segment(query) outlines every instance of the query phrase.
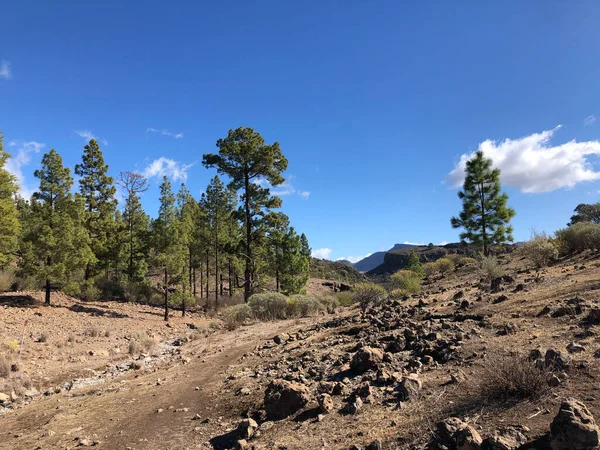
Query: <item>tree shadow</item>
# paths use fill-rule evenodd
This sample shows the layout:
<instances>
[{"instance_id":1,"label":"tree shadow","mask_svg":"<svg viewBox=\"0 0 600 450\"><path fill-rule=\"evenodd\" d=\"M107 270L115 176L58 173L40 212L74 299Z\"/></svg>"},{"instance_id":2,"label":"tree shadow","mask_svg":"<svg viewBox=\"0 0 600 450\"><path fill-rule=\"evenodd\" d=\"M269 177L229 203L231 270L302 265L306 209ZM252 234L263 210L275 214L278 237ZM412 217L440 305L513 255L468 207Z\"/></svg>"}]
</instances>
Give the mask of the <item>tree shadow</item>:
<instances>
[{"instance_id":1,"label":"tree shadow","mask_svg":"<svg viewBox=\"0 0 600 450\"><path fill-rule=\"evenodd\" d=\"M224 434L211 438L209 442L212 446L214 450L225 450L234 448L237 442L238 438L238 433L236 429L228 432Z\"/></svg>"},{"instance_id":2,"label":"tree shadow","mask_svg":"<svg viewBox=\"0 0 600 450\"><path fill-rule=\"evenodd\" d=\"M11 295L9 296L0 296L0 305L11 307L38 307L43 303L28 295Z\"/></svg>"},{"instance_id":3,"label":"tree shadow","mask_svg":"<svg viewBox=\"0 0 600 450\"><path fill-rule=\"evenodd\" d=\"M318 407L314 407L316 408L309 409L304 411L296 416L293 420L295 422L302 422L313 419L316 419L320 413L320 408Z\"/></svg>"},{"instance_id":4,"label":"tree shadow","mask_svg":"<svg viewBox=\"0 0 600 450\"><path fill-rule=\"evenodd\" d=\"M72 305L69 309L71 311L81 313L85 313L89 314L93 316L98 316L112 318L129 318L128 314L119 313L111 310L107 310L93 307L85 306L77 303Z\"/></svg>"}]
</instances>

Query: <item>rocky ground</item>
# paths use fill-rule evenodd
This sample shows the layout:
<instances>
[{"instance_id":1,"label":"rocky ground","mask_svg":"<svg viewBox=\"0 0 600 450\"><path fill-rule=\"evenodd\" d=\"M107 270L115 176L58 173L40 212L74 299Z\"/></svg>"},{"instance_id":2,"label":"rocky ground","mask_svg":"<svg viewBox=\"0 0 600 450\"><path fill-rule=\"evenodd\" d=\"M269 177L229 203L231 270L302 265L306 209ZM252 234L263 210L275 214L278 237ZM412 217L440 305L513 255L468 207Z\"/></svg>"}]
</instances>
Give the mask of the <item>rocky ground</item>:
<instances>
[{"instance_id":1,"label":"rocky ground","mask_svg":"<svg viewBox=\"0 0 600 450\"><path fill-rule=\"evenodd\" d=\"M449 277L428 282L422 295L376 307L363 316L357 308L342 309L338 313L314 318L247 325L231 332L216 328L212 320L196 314L184 319L175 316L167 328L156 309L117 303L80 304L66 298L56 307L6 305L1 311L0 343L21 337L23 321L28 320L25 351L18 371L5 381L0 399L0 448L71 448L83 446L111 449L251 448L264 449L518 449L590 449L598 445L598 430L592 417L600 415L598 392L600 302L600 258L591 254L565 260L543 271L538 279L515 254L502 256L507 276L495 283L494 290L471 268L462 268ZM130 356L130 342L141 332L139 348ZM22 373L18 392L9 391ZM46 330L50 335L45 342L35 342Z\"/></svg>"}]
</instances>

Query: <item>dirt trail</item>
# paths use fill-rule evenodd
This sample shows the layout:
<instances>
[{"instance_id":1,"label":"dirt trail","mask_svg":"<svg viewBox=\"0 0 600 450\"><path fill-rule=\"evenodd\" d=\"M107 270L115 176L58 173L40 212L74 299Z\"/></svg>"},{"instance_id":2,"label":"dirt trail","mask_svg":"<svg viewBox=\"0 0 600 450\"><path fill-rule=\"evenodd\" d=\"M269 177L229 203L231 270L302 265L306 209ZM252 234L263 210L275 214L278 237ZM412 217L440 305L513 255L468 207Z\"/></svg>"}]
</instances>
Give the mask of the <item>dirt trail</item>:
<instances>
[{"instance_id":1,"label":"dirt trail","mask_svg":"<svg viewBox=\"0 0 600 450\"><path fill-rule=\"evenodd\" d=\"M244 408L244 402L240 400L234 409L221 401L220 393L227 373L231 373L244 354L252 352L257 345L281 331L293 328L293 323L288 321L258 324L230 333L220 333L196 340L182 347L181 357L167 362L145 374L133 372L112 380L101 386L58 394L32 403L0 418L0 449L28 448L51 449L77 447L81 438L99 442L94 448L113 449L154 449L219 448L219 440L208 442L212 436L227 436L228 426L239 418L240 408ZM197 413L201 420L192 420ZM185 365L184 358L191 358Z\"/></svg>"}]
</instances>

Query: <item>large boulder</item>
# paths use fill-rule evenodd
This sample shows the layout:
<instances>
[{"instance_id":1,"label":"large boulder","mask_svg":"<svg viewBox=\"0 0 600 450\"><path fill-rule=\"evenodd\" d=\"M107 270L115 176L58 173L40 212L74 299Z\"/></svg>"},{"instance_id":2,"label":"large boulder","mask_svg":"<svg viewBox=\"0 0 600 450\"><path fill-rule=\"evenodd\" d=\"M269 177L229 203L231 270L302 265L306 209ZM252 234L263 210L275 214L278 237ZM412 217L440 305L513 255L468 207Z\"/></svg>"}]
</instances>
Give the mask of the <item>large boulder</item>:
<instances>
[{"instance_id":1,"label":"large boulder","mask_svg":"<svg viewBox=\"0 0 600 450\"><path fill-rule=\"evenodd\" d=\"M303 408L309 402L310 398L309 389L305 386L301 384L280 379L271 382L267 387L264 397L264 407L268 417L271 419L280 419L285 418Z\"/></svg>"},{"instance_id":2,"label":"large boulder","mask_svg":"<svg viewBox=\"0 0 600 450\"><path fill-rule=\"evenodd\" d=\"M451 417L437 424L437 428L438 442L446 446L450 449L459 450L481 450L482 439L478 432L470 425L455 417Z\"/></svg>"},{"instance_id":3,"label":"large boulder","mask_svg":"<svg viewBox=\"0 0 600 450\"><path fill-rule=\"evenodd\" d=\"M242 439L247 439L251 438L254 434L258 427L258 423L251 418L249 418L241 421L238 426L237 430L238 436Z\"/></svg>"},{"instance_id":4,"label":"large boulder","mask_svg":"<svg viewBox=\"0 0 600 450\"><path fill-rule=\"evenodd\" d=\"M401 401L406 401L413 400L418 397L420 391L422 387L422 384L417 374L410 374L407 376L402 378L397 388L399 393L399 397Z\"/></svg>"},{"instance_id":5,"label":"large boulder","mask_svg":"<svg viewBox=\"0 0 600 450\"><path fill-rule=\"evenodd\" d=\"M352 370L358 373L363 373L371 369L376 369L383 360L384 353L379 349L368 347L361 347L354 355L351 361L350 366Z\"/></svg>"},{"instance_id":6,"label":"large boulder","mask_svg":"<svg viewBox=\"0 0 600 450\"><path fill-rule=\"evenodd\" d=\"M550 441L552 450L586 450L593 449L600 445L600 435L599 430L592 415L584 404L574 399L568 399L562 402L558 413L551 424Z\"/></svg>"},{"instance_id":7,"label":"large boulder","mask_svg":"<svg viewBox=\"0 0 600 450\"><path fill-rule=\"evenodd\" d=\"M482 450L516 450L526 443L526 436L517 429L513 427L508 427L501 430L497 431L491 436L485 439L482 444Z\"/></svg>"}]
</instances>

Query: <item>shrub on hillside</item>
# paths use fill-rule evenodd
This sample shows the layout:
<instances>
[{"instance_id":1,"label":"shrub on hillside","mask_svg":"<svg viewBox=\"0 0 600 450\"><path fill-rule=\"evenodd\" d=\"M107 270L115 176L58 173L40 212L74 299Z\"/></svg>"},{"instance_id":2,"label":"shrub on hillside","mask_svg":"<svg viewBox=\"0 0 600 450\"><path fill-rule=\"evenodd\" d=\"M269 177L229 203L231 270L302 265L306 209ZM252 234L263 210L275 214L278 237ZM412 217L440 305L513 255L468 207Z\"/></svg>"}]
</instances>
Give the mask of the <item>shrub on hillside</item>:
<instances>
[{"instance_id":1,"label":"shrub on hillside","mask_svg":"<svg viewBox=\"0 0 600 450\"><path fill-rule=\"evenodd\" d=\"M13 290L16 283L16 278L14 270L11 268L7 268L0 271L0 292L5 292Z\"/></svg>"},{"instance_id":2,"label":"shrub on hillside","mask_svg":"<svg viewBox=\"0 0 600 450\"><path fill-rule=\"evenodd\" d=\"M145 281L137 282L133 281L128 283L125 288L125 296L128 301L135 302L145 303L150 301L153 295L153 291L152 287L150 283Z\"/></svg>"},{"instance_id":3,"label":"shrub on hillside","mask_svg":"<svg viewBox=\"0 0 600 450\"><path fill-rule=\"evenodd\" d=\"M124 297L125 290L123 285L117 281L110 279L101 278L96 281L96 285L100 291L102 300L109 300L120 299Z\"/></svg>"},{"instance_id":4,"label":"shrub on hillside","mask_svg":"<svg viewBox=\"0 0 600 450\"><path fill-rule=\"evenodd\" d=\"M381 286L371 282L364 282L356 285L353 290L353 299L360 304L363 314L371 306L376 306L384 302L387 297L387 291Z\"/></svg>"},{"instance_id":5,"label":"shrub on hillside","mask_svg":"<svg viewBox=\"0 0 600 450\"><path fill-rule=\"evenodd\" d=\"M11 364L9 360L5 357L1 355L0 356L0 378L8 378L11 372Z\"/></svg>"},{"instance_id":6,"label":"shrub on hillside","mask_svg":"<svg viewBox=\"0 0 600 450\"><path fill-rule=\"evenodd\" d=\"M540 234L534 233L533 239L523 244L519 249L519 253L529 259L536 269L538 269L545 267L558 258L559 252L553 242L543 233Z\"/></svg>"},{"instance_id":7,"label":"shrub on hillside","mask_svg":"<svg viewBox=\"0 0 600 450\"><path fill-rule=\"evenodd\" d=\"M437 270L444 276L454 271L456 267L452 260L451 260L447 258L439 258L435 263L436 267L437 265Z\"/></svg>"},{"instance_id":8,"label":"shrub on hillside","mask_svg":"<svg viewBox=\"0 0 600 450\"><path fill-rule=\"evenodd\" d=\"M426 276L429 277L433 276L438 271L438 267L435 262L428 262L423 265L423 269Z\"/></svg>"},{"instance_id":9,"label":"shrub on hillside","mask_svg":"<svg viewBox=\"0 0 600 450\"><path fill-rule=\"evenodd\" d=\"M335 297L340 306L347 307L348 307L355 303L355 299L351 291L342 291L344 292L339 292L335 294Z\"/></svg>"},{"instance_id":10,"label":"shrub on hillside","mask_svg":"<svg viewBox=\"0 0 600 450\"><path fill-rule=\"evenodd\" d=\"M101 297L102 294L100 289L94 284L92 280L84 282L81 286L81 291L79 297L84 301L98 301Z\"/></svg>"},{"instance_id":11,"label":"shrub on hillside","mask_svg":"<svg viewBox=\"0 0 600 450\"><path fill-rule=\"evenodd\" d=\"M390 291L389 294L390 299L395 300L400 300L404 299L407 295L405 291L401 289L394 289Z\"/></svg>"},{"instance_id":12,"label":"shrub on hillside","mask_svg":"<svg viewBox=\"0 0 600 450\"><path fill-rule=\"evenodd\" d=\"M282 294L273 292L268 292L266 293L254 294L249 299L248 304L252 310L255 317L260 320L278 320L286 318L287 306L287 297Z\"/></svg>"},{"instance_id":13,"label":"shrub on hillside","mask_svg":"<svg viewBox=\"0 0 600 450\"><path fill-rule=\"evenodd\" d=\"M326 296L318 298L319 301L323 307L327 312L327 313L332 314L336 312L336 310L340 305L337 297L329 295L330 296Z\"/></svg>"},{"instance_id":14,"label":"shrub on hillside","mask_svg":"<svg viewBox=\"0 0 600 450\"><path fill-rule=\"evenodd\" d=\"M458 266L462 267L469 266L475 266L479 263L478 262L475 258L467 257L461 257L458 264L454 263Z\"/></svg>"},{"instance_id":15,"label":"shrub on hillside","mask_svg":"<svg viewBox=\"0 0 600 450\"><path fill-rule=\"evenodd\" d=\"M306 317L316 313L324 308L317 298L313 297L313 296L297 294L289 297L288 300L288 305L290 305L294 305L291 308L288 306L288 310L289 314L287 317Z\"/></svg>"},{"instance_id":16,"label":"shrub on hillside","mask_svg":"<svg viewBox=\"0 0 600 450\"><path fill-rule=\"evenodd\" d=\"M240 304L229 307L223 310L223 314L224 318L225 326L228 330L233 330L237 328L246 321L252 319L253 315L252 309L249 305L244 303L245 304Z\"/></svg>"},{"instance_id":17,"label":"shrub on hillside","mask_svg":"<svg viewBox=\"0 0 600 450\"><path fill-rule=\"evenodd\" d=\"M498 260L495 256L487 256L481 255L480 264L481 270L484 276L490 281L499 278L505 274L505 270L500 264Z\"/></svg>"},{"instance_id":18,"label":"shrub on hillside","mask_svg":"<svg viewBox=\"0 0 600 450\"><path fill-rule=\"evenodd\" d=\"M567 228L556 231L556 237L560 244L562 251L567 254L578 252L590 249L596 249L600 248L600 224L596 224L589 222L579 222L572 225Z\"/></svg>"},{"instance_id":19,"label":"shrub on hillside","mask_svg":"<svg viewBox=\"0 0 600 450\"><path fill-rule=\"evenodd\" d=\"M464 256L456 253L449 253L444 257L451 261L457 266L461 264L461 260L465 257Z\"/></svg>"},{"instance_id":20,"label":"shrub on hillside","mask_svg":"<svg viewBox=\"0 0 600 450\"><path fill-rule=\"evenodd\" d=\"M421 276L415 272L410 270L399 270L391 276L391 283L394 289L399 289L403 291L405 295L409 295L419 293L421 290Z\"/></svg>"}]
</instances>

